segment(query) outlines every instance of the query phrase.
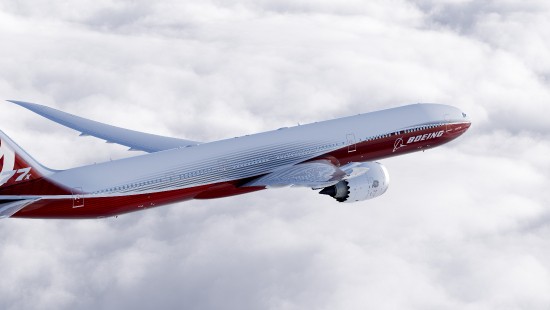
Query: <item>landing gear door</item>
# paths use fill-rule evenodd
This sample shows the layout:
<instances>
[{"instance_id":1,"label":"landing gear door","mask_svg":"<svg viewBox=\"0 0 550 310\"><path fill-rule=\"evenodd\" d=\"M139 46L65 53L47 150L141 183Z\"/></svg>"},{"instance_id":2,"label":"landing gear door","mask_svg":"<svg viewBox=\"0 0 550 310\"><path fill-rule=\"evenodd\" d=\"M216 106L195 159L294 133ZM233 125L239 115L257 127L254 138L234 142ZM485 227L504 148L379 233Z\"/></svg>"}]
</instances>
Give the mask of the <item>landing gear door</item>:
<instances>
[{"instance_id":1,"label":"landing gear door","mask_svg":"<svg viewBox=\"0 0 550 310\"><path fill-rule=\"evenodd\" d=\"M77 208L84 207L84 198L82 194L82 188L78 187L72 189L72 194L73 208Z\"/></svg>"},{"instance_id":2,"label":"landing gear door","mask_svg":"<svg viewBox=\"0 0 550 310\"><path fill-rule=\"evenodd\" d=\"M346 135L346 138L348 146L348 153L355 152L356 150L356 144L355 135L352 133Z\"/></svg>"}]
</instances>

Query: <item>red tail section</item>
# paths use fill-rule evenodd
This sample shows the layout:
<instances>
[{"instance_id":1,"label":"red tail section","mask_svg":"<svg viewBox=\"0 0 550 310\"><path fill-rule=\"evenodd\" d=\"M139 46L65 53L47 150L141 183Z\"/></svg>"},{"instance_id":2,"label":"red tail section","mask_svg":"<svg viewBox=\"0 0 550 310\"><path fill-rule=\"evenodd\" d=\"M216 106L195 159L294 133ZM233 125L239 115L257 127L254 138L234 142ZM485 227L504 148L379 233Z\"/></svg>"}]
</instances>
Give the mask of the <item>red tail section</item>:
<instances>
[{"instance_id":1,"label":"red tail section","mask_svg":"<svg viewBox=\"0 0 550 310\"><path fill-rule=\"evenodd\" d=\"M47 180L47 176L55 172L41 165L23 150L0 130L0 196L5 195L41 195L62 194L67 192L58 186Z\"/></svg>"},{"instance_id":2,"label":"red tail section","mask_svg":"<svg viewBox=\"0 0 550 310\"><path fill-rule=\"evenodd\" d=\"M24 160L21 156L17 155L7 140L0 139L0 187L13 185L19 182L23 182L35 179L41 178L42 176L39 171L33 168L30 163Z\"/></svg>"}]
</instances>

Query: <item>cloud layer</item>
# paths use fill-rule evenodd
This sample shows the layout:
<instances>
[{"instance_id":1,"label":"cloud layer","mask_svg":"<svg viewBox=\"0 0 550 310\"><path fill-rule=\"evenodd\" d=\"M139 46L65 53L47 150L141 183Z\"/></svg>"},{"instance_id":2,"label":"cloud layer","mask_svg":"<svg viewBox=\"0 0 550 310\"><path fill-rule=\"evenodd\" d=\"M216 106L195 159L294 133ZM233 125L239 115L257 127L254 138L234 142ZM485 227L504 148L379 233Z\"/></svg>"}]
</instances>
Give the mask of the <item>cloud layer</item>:
<instances>
[{"instance_id":1,"label":"cloud layer","mask_svg":"<svg viewBox=\"0 0 550 310\"><path fill-rule=\"evenodd\" d=\"M0 1L0 92L3 97L41 103L97 120L144 131L207 141L416 102L439 102L458 106L469 114L474 123L469 132L455 142L431 151L384 160L393 179L389 192L376 200L343 206L308 189L280 189L220 200L188 202L109 219L80 221L4 220L0 222L0 307L4 309L189 308L212 309L442 309L548 309L550 305L550 195L549 124L544 112L549 108L550 45L549 6L543 1L324 1L85 1L77 6L61 1ZM61 169L130 155L122 148L83 137L6 102L1 104L0 128L47 166Z\"/></svg>"}]
</instances>

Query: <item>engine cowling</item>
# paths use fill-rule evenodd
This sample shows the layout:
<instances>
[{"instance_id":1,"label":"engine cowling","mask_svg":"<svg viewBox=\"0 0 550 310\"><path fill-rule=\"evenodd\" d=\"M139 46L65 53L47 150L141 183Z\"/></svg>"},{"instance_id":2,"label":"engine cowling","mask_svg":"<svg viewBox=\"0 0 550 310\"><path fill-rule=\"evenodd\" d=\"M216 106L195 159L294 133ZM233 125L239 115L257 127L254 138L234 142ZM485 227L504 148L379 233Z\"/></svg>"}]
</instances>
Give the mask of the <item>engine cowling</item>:
<instances>
[{"instance_id":1,"label":"engine cowling","mask_svg":"<svg viewBox=\"0 0 550 310\"><path fill-rule=\"evenodd\" d=\"M344 202L349 203L371 199L379 196L385 193L389 185L389 175L386 168L382 164L375 162L367 162L360 165L363 168L369 168L366 172L358 176L343 180L332 186L326 187L318 193L331 196L340 202Z\"/></svg>"}]
</instances>

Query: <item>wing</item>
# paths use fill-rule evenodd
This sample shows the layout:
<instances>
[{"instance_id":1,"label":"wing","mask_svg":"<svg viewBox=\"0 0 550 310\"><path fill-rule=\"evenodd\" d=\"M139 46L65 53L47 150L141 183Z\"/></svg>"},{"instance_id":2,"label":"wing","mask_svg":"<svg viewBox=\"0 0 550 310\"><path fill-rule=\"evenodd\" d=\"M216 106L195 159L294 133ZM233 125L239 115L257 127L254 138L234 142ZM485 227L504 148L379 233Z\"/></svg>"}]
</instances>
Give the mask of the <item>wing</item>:
<instances>
[{"instance_id":1,"label":"wing","mask_svg":"<svg viewBox=\"0 0 550 310\"><path fill-rule=\"evenodd\" d=\"M81 132L82 137L88 135L103 139L110 143L115 143L130 147L130 150L139 150L151 153L152 152L200 144L200 142L152 134L131 130L110 125L84 118L41 105L25 102L8 100L8 101L28 109L46 118L65 126Z\"/></svg>"},{"instance_id":2,"label":"wing","mask_svg":"<svg viewBox=\"0 0 550 310\"><path fill-rule=\"evenodd\" d=\"M353 162L347 165L340 167L336 166L327 160L319 160L299 164L282 168L263 176L257 178L245 184L245 187L251 186L278 187L292 186L305 187L310 187L314 189L318 189L334 185L341 180L357 176L366 172L369 168L364 168L361 164Z\"/></svg>"}]
</instances>

